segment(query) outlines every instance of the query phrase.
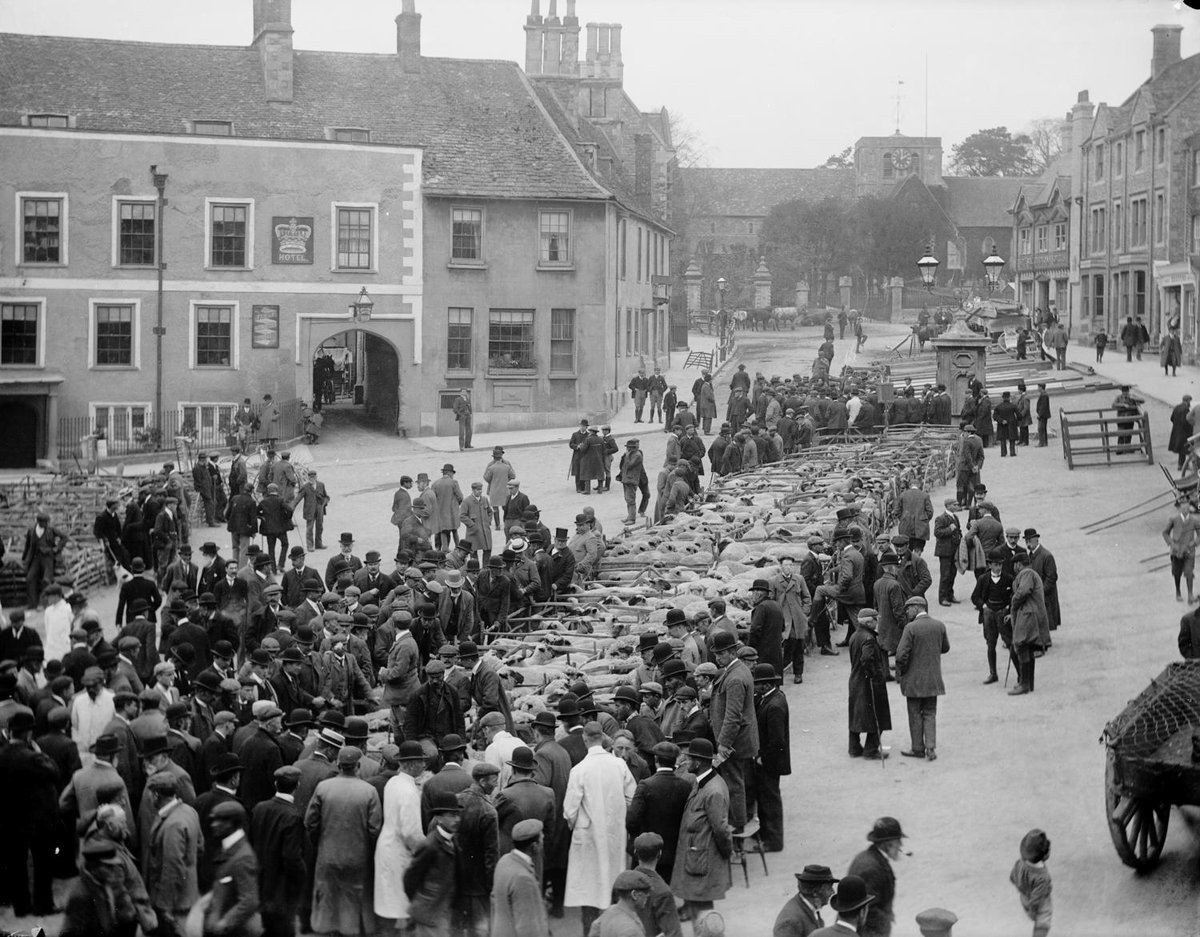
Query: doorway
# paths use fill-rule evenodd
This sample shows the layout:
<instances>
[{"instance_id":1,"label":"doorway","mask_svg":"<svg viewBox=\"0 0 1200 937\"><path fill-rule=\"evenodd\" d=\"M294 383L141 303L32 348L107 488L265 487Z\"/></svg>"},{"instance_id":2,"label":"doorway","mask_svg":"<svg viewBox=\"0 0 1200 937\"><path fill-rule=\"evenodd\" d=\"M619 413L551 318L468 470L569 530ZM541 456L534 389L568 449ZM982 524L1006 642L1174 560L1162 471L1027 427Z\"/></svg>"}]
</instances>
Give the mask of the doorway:
<instances>
[{"instance_id":1,"label":"doorway","mask_svg":"<svg viewBox=\"0 0 1200 937\"><path fill-rule=\"evenodd\" d=\"M33 405L21 399L0 400L0 426L5 427L5 445L0 448L0 468L36 468L38 435L39 413Z\"/></svg>"},{"instance_id":2,"label":"doorway","mask_svg":"<svg viewBox=\"0 0 1200 937\"><path fill-rule=\"evenodd\" d=\"M363 329L350 329L326 338L314 349L311 362L313 394L324 416L326 431L340 424L366 427L396 433L400 410L399 387L400 383L399 356L396 349L389 341Z\"/></svg>"}]
</instances>

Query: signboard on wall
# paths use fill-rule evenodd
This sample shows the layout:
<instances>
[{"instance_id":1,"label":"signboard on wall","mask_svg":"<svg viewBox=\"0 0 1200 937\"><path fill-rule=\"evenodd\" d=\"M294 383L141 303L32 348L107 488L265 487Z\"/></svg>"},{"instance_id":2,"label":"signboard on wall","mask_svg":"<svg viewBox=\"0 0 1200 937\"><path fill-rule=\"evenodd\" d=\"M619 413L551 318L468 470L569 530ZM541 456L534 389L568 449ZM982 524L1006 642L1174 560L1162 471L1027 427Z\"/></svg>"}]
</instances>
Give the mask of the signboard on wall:
<instances>
[{"instance_id":1,"label":"signboard on wall","mask_svg":"<svg viewBox=\"0 0 1200 937\"><path fill-rule=\"evenodd\" d=\"M313 228L313 216L302 217L298 216L284 217L272 217L272 264L310 264L314 263L312 238Z\"/></svg>"},{"instance_id":2,"label":"signboard on wall","mask_svg":"<svg viewBox=\"0 0 1200 937\"><path fill-rule=\"evenodd\" d=\"M252 305L252 347L256 349L279 349L279 341L280 306L276 305Z\"/></svg>"}]
</instances>

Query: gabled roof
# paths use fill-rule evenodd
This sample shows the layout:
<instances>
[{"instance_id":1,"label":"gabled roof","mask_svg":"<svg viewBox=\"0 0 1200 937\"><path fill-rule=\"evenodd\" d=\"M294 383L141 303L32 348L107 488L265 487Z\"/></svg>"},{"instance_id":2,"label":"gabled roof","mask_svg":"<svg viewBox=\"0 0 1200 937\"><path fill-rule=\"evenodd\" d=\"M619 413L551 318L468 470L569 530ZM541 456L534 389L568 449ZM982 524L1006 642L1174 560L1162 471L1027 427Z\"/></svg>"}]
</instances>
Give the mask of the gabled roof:
<instances>
[{"instance_id":1,"label":"gabled roof","mask_svg":"<svg viewBox=\"0 0 1200 937\"><path fill-rule=\"evenodd\" d=\"M608 135L600 126L582 117L578 117L574 125L561 105L553 89L543 82L534 82L533 86L537 96L560 133L568 142L577 147L595 147L597 158L596 165L588 169L600 183L626 208L664 227L665 223L650 206L636 195L634 181L626 171L625 165Z\"/></svg>"},{"instance_id":2,"label":"gabled roof","mask_svg":"<svg viewBox=\"0 0 1200 937\"><path fill-rule=\"evenodd\" d=\"M43 112L71 114L79 131L187 135L192 119L231 120L237 137L325 141L327 127L368 128L373 143L424 147L424 194L508 198L608 199L611 195L586 171L548 117L516 63L423 57L419 73L405 73L395 55L297 50L294 54L294 102L267 103L259 50L249 47L134 42L85 38L0 34L0 125L21 125L23 114Z\"/></svg>"},{"instance_id":3,"label":"gabled roof","mask_svg":"<svg viewBox=\"0 0 1200 937\"><path fill-rule=\"evenodd\" d=\"M1009 210L1024 187L1036 182L1033 177L961 177L945 176L944 181L948 196L948 213L958 227L1011 227Z\"/></svg>"},{"instance_id":4,"label":"gabled roof","mask_svg":"<svg viewBox=\"0 0 1200 937\"><path fill-rule=\"evenodd\" d=\"M804 169L750 169L686 168L681 171L683 183L688 192L696 194L698 213L719 216L765 217L773 206L792 200L820 201L825 198L853 198L855 188L854 170L826 168Z\"/></svg>"}]
</instances>

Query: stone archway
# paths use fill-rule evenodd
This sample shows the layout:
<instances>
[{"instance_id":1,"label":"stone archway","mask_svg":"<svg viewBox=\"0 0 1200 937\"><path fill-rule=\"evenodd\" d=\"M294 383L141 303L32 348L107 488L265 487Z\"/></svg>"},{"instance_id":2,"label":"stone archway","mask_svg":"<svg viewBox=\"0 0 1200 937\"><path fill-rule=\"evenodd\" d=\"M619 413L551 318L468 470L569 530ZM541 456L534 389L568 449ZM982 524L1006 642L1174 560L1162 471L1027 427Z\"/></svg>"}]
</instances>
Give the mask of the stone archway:
<instances>
[{"instance_id":1,"label":"stone archway","mask_svg":"<svg viewBox=\"0 0 1200 937\"><path fill-rule=\"evenodd\" d=\"M310 336L308 357L302 362L310 389L309 399L317 399L318 381L331 370L327 364L323 370L317 367L317 358L327 351L334 363L332 381L325 381L322 408L326 415L326 423L344 421L394 434L399 432L401 398L400 353L393 341L369 328L332 322L314 326ZM332 397L328 395L331 383L333 392Z\"/></svg>"}]
</instances>

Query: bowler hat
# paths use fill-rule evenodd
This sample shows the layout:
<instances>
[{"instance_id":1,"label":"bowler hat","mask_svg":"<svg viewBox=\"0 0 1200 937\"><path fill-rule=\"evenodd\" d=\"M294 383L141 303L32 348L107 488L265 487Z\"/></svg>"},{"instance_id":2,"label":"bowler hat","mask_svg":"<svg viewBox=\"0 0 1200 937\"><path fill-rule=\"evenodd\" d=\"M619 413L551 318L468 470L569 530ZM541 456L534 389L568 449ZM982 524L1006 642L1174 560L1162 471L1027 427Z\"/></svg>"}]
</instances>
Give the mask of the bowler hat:
<instances>
[{"instance_id":1,"label":"bowler hat","mask_svg":"<svg viewBox=\"0 0 1200 937\"><path fill-rule=\"evenodd\" d=\"M231 752L226 752L217 756L212 767L209 771L210 776L214 778L222 778L241 771L242 765L239 756Z\"/></svg>"},{"instance_id":2,"label":"bowler hat","mask_svg":"<svg viewBox=\"0 0 1200 937\"><path fill-rule=\"evenodd\" d=\"M638 647L638 651L652 650L658 643L658 636L653 633L644 633L639 636Z\"/></svg>"},{"instance_id":3,"label":"bowler hat","mask_svg":"<svg viewBox=\"0 0 1200 937\"><path fill-rule=\"evenodd\" d=\"M853 875L848 875L839 881L837 890L829 902L831 909L840 914L851 912L867 905L876 898L868 893L865 881L860 877Z\"/></svg>"},{"instance_id":4,"label":"bowler hat","mask_svg":"<svg viewBox=\"0 0 1200 937\"><path fill-rule=\"evenodd\" d=\"M681 675L686 674L687 670L686 666L682 660L673 658L664 662L660 668L661 674L664 679Z\"/></svg>"},{"instance_id":5,"label":"bowler hat","mask_svg":"<svg viewBox=\"0 0 1200 937\"><path fill-rule=\"evenodd\" d=\"M614 701L622 701L627 702L636 707L640 706L641 701L638 692L628 685L623 685L618 687L614 693Z\"/></svg>"},{"instance_id":6,"label":"bowler hat","mask_svg":"<svg viewBox=\"0 0 1200 937\"><path fill-rule=\"evenodd\" d=\"M310 726L314 723L310 709L304 708L294 708L284 722L284 725L289 727Z\"/></svg>"},{"instance_id":7,"label":"bowler hat","mask_svg":"<svg viewBox=\"0 0 1200 937\"><path fill-rule=\"evenodd\" d=\"M169 747L166 736L151 736L144 741L140 754L141 758L146 759L153 757L159 754L163 754L169 752Z\"/></svg>"},{"instance_id":8,"label":"bowler hat","mask_svg":"<svg viewBox=\"0 0 1200 937\"><path fill-rule=\"evenodd\" d=\"M713 637L711 643L713 652L730 650L734 648L738 643L737 639L733 633L723 629L718 631Z\"/></svg>"},{"instance_id":9,"label":"bowler hat","mask_svg":"<svg viewBox=\"0 0 1200 937\"><path fill-rule=\"evenodd\" d=\"M673 654L674 650L668 642L657 642L652 650L654 664L660 665L670 658Z\"/></svg>"},{"instance_id":10,"label":"bowler hat","mask_svg":"<svg viewBox=\"0 0 1200 937\"><path fill-rule=\"evenodd\" d=\"M773 665L769 663L760 663L755 665L752 672L754 683L765 682L773 683L777 682L779 678Z\"/></svg>"},{"instance_id":11,"label":"bowler hat","mask_svg":"<svg viewBox=\"0 0 1200 937\"><path fill-rule=\"evenodd\" d=\"M467 746L461 736L455 733L450 733L443 737L438 746L439 751L445 753L450 753L465 750Z\"/></svg>"},{"instance_id":12,"label":"bowler hat","mask_svg":"<svg viewBox=\"0 0 1200 937\"><path fill-rule=\"evenodd\" d=\"M687 620L687 614L681 609L671 608L667 613L665 623L668 628L677 624L686 624Z\"/></svg>"},{"instance_id":13,"label":"bowler hat","mask_svg":"<svg viewBox=\"0 0 1200 937\"><path fill-rule=\"evenodd\" d=\"M302 557L306 555L303 547L297 545L290 548L288 555L291 560L298 557Z\"/></svg>"},{"instance_id":14,"label":"bowler hat","mask_svg":"<svg viewBox=\"0 0 1200 937\"><path fill-rule=\"evenodd\" d=\"M215 671L209 670L204 670L196 678L194 682L197 687L202 688L212 693L216 693L220 691L220 677Z\"/></svg>"},{"instance_id":15,"label":"bowler hat","mask_svg":"<svg viewBox=\"0 0 1200 937\"><path fill-rule=\"evenodd\" d=\"M535 767L535 763L533 751L529 748L525 746L519 746L513 750L511 758L507 762L508 765L519 770L533 770Z\"/></svg>"},{"instance_id":16,"label":"bowler hat","mask_svg":"<svg viewBox=\"0 0 1200 937\"><path fill-rule=\"evenodd\" d=\"M689 757L712 761L715 754L713 743L707 739L703 738L693 738L689 743L686 753Z\"/></svg>"},{"instance_id":17,"label":"bowler hat","mask_svg":"<svg viewBox=\"0 0 1200 937\"><path fill-rule=\"evenodd\" d=\"M436 790L430 792L430 812L434 814L440 813L451 812L457 813L461 811L461 807L455 794L450 791Z\"/></svg>"},{"instance_id":18,"label":"bowler hat","mask_svg":"<svg viewBox=\"0 0 1200 937\"><path fill-rule=\"evenodd\" d=\"M577 699L565 695L559 702L557 707L558 719L577 717L581 715L581 710Z\"/></svg>"},{"instance_id":19,"label":"bowler hat","mask_svg":"<svg viewBox=\"0 0 1200 937\"><path fill-rule=\"evenodd\" d=\"M751 592L760 591L769 593L771 591L771 587L767 580L763 579L755 579L750 589Z\"/></svg>"},{"instance_id":20,"label":"bowler hat","mask_svg":"<svg viewBox=\"0 0 1200 937\"><path fill-rule=\"evenodd\" d=\"M420 742L413 740L407 740L400 743L396 757L396 761L422 761L426 759L425 751Z\"/></svg>"},{"instance_id":21,"label":"bowler hat","mask_svg":"<svg viewBox=\"0 0 1200 937\"><path fill-rule=\"evenodd\" d=\"M551 711L544 710L537 713L534 718L532 724L536 728L540 728L552 731L556 729L556 721L555 716Z\"/></svg>"},{"instance_id":22,"label":"bowler hat","mask_svg":"<svg viewBox=\"0 0 1200 937\"><path fill-rule=\"evenodd\" d=\"M297 646L291 645L282 652L281 659L282 663L303 663L304 659L304 654Z\"/></svg>"},{"instance_id":23,"label":"bowler hat","mask_svg":"<svg viewBox=\"0 0 1200 937\"><path fill-rule=\"evenodd\" d=\"M353 543L354 539L353 534L349 532L341 532L339 539L339 543L344 545Z\"/></svg>"},{"instance_id":24,"label":"bowler hat","mask_svg":"<svg viewBox=\"0 0 1200 937\"><path fill-rule=\"evenodd\" d=\"M120 750L120 742L114 734L103 734L97 738L90 748L91 752L97 755L103 756L107 756L115 754Z\"/></svg>"},{"instance_id":25,"label":"bowler hat","mask_svg":"<svg viewBox=\"0 0 1200 937\"><path fill-rule=\"evenodd\" d=\"M1031 538L1039 538L1040 536L1037 530L1031 527L1024 530L1023 537L1027 540Z\"/></svg>"}]
</instances>

